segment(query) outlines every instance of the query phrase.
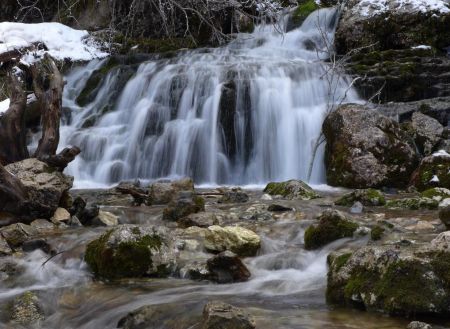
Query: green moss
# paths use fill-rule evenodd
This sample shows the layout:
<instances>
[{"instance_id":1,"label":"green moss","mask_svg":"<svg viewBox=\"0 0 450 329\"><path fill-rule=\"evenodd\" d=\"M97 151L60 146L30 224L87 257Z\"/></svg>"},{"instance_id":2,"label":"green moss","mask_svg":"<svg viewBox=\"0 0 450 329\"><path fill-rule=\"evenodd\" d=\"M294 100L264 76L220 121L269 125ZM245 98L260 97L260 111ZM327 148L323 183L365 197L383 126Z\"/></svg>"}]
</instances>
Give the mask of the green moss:
<instances>
[{"instance_id":1,"label":"green moss","mask_svg":"<svg viewBox=\"0 0 450 329\"><path fill-rule=\"evenodd\" d=\"M333 241L343 238L348 237L352 237L358 226L357 224L352 222L348 220L321 220L317 226L312 225L306 229L304 237L305 249L310 250L319 248Z\"/></svg>"},{"instance_id":2,"label":"green moss","mask_svg":"<svg viewBox=\"0 0 450 329\"><path fill-rule=\"evenodd\" d=\"M159 251L162 245L161 239L156 235L146 235L139 237L136 241L124 242L113 248L109 247L107 243L113 231L114 230L110 230L97 239L89 243L86 250L85 261L89 265L96 276L107 279L115 279L127 277L140 277L145 276L152 265L152 251ZM133 234L140 233L138 228Z\"/></svg>"},{"instance_id":3,"label":"green moss","mask_svg":"<svg viewBox=\"0 0 450 329\"><path fill-rule=\"evenodd\" d=\"M357 201L361 202L364 206L380 206L385 205L386 202L383 193L375 189L367 189L365 190L356 190L343 196L335 202L336 205L345 206L351 206Z\"/></svg>"},{"instance_id":4,"label":"green moss","mask_svg":"<svg viewBox=\"0 0 450 329\"><path fill-rule=\"evenodd\" d=\"M374 241L380 240L382 236L385 231L386 230L382 227L377 225L371 229L371 239Z\"/></svg>"},{"instance_id":5,"label":"green moss","mask_svg":"<svg viewBox=\"0 0 450 329\"><path fill-rule=\"evenodd\" d=\"M426 209L433 210L438 208L439 204L440 203L436 200L427 198L408 198L404 199L389 200L386 205L389 208L400 208L414 210Z\"/></svg>"},{"instance_id":6,"label":"green moss","mask_svg":"<svg viewBox=\"0 0 450 329\"><path fill-rule=\"evenodd\" d=\"M142 53L170 53L182 49L191 49L199 47L192 38L169 38L163 39L141 38L127 38L122 35L116 36L115 41L123 46L121 48L121 53L127 53L134 49Z\"/></svg>"},{"instance_id":7,"label":"green moss","mask_svg":"<svg viewBox=\"0 0 450 329\"><path fill-rule=\"evenodd\" d=\"M335 267L335 270L338 271L345 265L352 255L352 253L345 253L335 258L333 262Z\"/></svg>"},{"instance_id":8,"label":"green moss","mask_svg":"<svg viewBox=\"0 0 450 329\"><path fill-rule=\"evenodd\" d=\"M319 7L314 0L307 0L296 8L292 15L292 20L297 26L297 24L301 24L310 14L319 8Z\"/></svg>"},{"instance_id":9,"label":"green moss","mask_svg":"<svg viewBox=\"0 0 450 329\"><path fill-rule=\"evenodd\" d=\"M272 182L267 185L264 190L264 193L267 193L271 195L279 195L285 198L294 199L311 200L309 199L321 198L312 188L302 181L290 180L291 181L279 182Z\"/></svg>"},{"instance_id":10,"label":"green moss","mask_svg":"<svg viewBox=\"0 0 450 329\"><path fill-rule=\"evenodd\" d=\"M421 193L422 198L423 197L432 199L437 197L442 199L449 198L450 196L450 195L446 190L438 188L431 188Z\"/></svg>"}]
</instances>

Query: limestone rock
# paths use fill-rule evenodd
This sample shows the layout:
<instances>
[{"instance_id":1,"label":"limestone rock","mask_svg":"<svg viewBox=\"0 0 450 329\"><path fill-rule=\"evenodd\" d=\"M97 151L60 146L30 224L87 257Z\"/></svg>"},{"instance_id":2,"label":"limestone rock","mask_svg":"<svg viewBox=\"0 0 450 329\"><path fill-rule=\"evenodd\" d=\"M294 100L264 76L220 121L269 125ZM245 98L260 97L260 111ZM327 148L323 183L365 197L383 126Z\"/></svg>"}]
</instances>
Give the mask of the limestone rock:
<instances>
[{"instance_id":1,"label":"limestone rock","mask_svg":"<svg viewBox=\"0 0 450 329\"><path fill-rule=\"evenodd\" d=\"M178 227L185 228L189 227L194 226L205 228L210 227L208 226L218 225L219 223L218 219L214 213L206 212L201 212L199 213L189 214L189 215L185 217L180 219L177 221L178 225Z\"/></svg>"},{"instance_id":2,"label":"limestone rock","mask_svg":"<svg viewBox=\"0 0 450 329\"><path fill-rule=\"evenodd\" d=\"M432 326L426 323L418 321L412 321L412 322L408 324L407 329L432 329Z\"/></svg>"},{"instance_id":3,"label":"limestone rock","mask_svg":"<svg viewBox=\"0 0 450 329\"><path fill-rule=\"evenodd\" d=\"M290 180L283 182L271 182L265 187L264 192L270 195L276 195L281 196L284 198L291 199L308 200L318 198L320 197L312 188L302 181L298 180Z\"/></svg>"},{"instance_id":4,"label":"limestone rock","mask_svg":"<svg viewBox=\"0 0 450 329\"><path fill-rule=\"evenodd\" d=\"M16 248L21 246L24 242L30 239L30 238L38 233L36 229L31 226L19 223L4 227L0 229L0 234L7 242L12 248Z\"/></svg>"},{"instance_id":5,"label":"limestone rock","mask_svg":"<svg viewBox=\"0 0 450 329\"><path fill-rule=\"evenodd\" d=\"M4 256L8 256L12 254L13 252L11 248L7 242L6 239L5 240L1 234L0 235L0 257Z\"/></svg>"},{"instance_id":6,"label":"limestone rock","mask_svg":"<svg viewBox=\"0 0 450 329\"><path fill-rule=\"evenodd\" d=\"M413 145L408 143L408 138L395 121L383 116L376 111L368 109L361 105L348 104L340 106L336 111L329 114L323 123L323 131L327 141L325 159L328 183L335 186L341 186L353 188L365 188L387 186L406 186L409 182L411 174L417 166L418 160L418 155Z\"/></svg>"},{"instance_id":7,"label":"limestone rock","mask_svg":"<svg viewBox=\"0 0 450 329\"><path fill-rule=\"evenodd\" d=\"M31 325L35 325L44 319L44 315L38 299L36 295L32 292L28 291L23 294L15 299L12 306L12 322L18 324L27 326Z\"/></svg>"},{"instance_id":8,"label":"limestone rock","mask_svg":"<svg viewBox=\"0 0 450 329\"><path fill-rule=\"evenodd\" d=\"M439 151L429 156L424 158L421 162L419 167L414 174L412 178L412 181L419 191L423 191L430 188L436 187L440 187L450 189L450 156L447 152L443 151Z\"/></svg>"},{"instance_id":9,"label":"limestone rock","mask_svg":"<svg viewBox=\"0 0 450 329\"><path fill-rule=\"evenodd\" d=\"M431 241L431 246L436 250L440 250L450 252L450 231L446 231L441 233L435 238Z\"/></svg>"},{"instance_id":10,"label":"limestone rock","mask_svg":"<svg viewBox=\"0 0 450 329\"><path fill-rule=\"evenodd\" d=\"M251 275L249 270L247 268L237 256L232 252L228 251L224 251L208 260L207 263L207 267L209 271L209 276L211 280L220 283L227 283L240 282L247 281Z\"/></svg>"},{"instance_id":11,"label":"limestone rock","mask_svg":"<svg viewBox=\"0 0 450 329\"><path fill-rule=\"evenodd\" d=\"M164 205L169 203L174 200L177 196L178 192L183 191L189 191L194 192L194 184L191 178L186 178L184 179L178 180L170 182L156 182L150 185L149 189L148 196L146 203L149 205Z\"/></svg>"},{"instance_id":12,"label":"limestone rock","mask_svg":"<svg viewBox=\"0 0 450 329\"><path fill-rule=\"evenodd\" d=\"M51 219L51 220L54 224L58 225L61 223L66 223L70 221L71 217L70 213L65 209L63 208L57 208L54 214Z\"/></svg>"},{"instance_id":13,"label":"limestone rock","mask_svg":"<svg viewBox=\"0 0 450 329\"><path fill-rule=\"evenodd\" d=\"M91 225L96 226L115 226L119 225L119 217L109 212L105 211L99 210L98 216L93 219L91 223Z\"/></svg>"},{"instance_id":14,"label":"limestone rock","mask_svg":"<svg viewBox=\"0 0 450 329\"><path fill-rule=\"evenodd\" d=\"M215 301L207 303L203 311L203 322L202 329L254 329L256 328L254 319L242 309L233 306L222 302Z\"/></svg>"},{"instance_id":15,"label":"limestone rock","mask_svg":"<svg viewBox=\"0 0 450 329\"><path fill-rule=\"evenodd\" d=\"M430 155L436 146L440 141L442 137L443 130L443 126L437 120L426 115L420 112L416 112L412 114L411 127L413 135L415 142L422 154L426 155Z\"/></svg>"},{"instance_id":16,"label":"limestone rock","mask_svg":"<svg viewBox=\"0 0 450 329\"><path fill-rule=\"evenodd\" d=\"M217 226L210 226L205 232L205 248L210 251L217 252L228 250L233 252L240 256L246 257L249 256L255 256L261 245L261 239L257 234L250 230L237 226L229 226L225 227Z\"/></svg>"},{"instance_id":17,"label":"limestone rock","mask_svg":"<svg viewBox=\"0 0 450 329\"><path fill-rule=\"evenodd\" d=\"M333 241L347 237L352 237L354 232L357 230L358 226L357 224L347 219L344 214L336 210L331 209L324 211L318 218L319 224L310 226L305 232L304 240L306 249L310 250L319 248Z\"/></svg>"},{"instance_id":18,"label":"limestone rock","mask_svg":"<svg viewBox=\"0 0 450 329\"><path fill-rule=\"evenodd\" d=\"M432 210L434 209L438 209L439 203L438 201L433 199L421 197L414 197L416 198L411 198L397 199L391 200L386 203L386 207L391 208L400 208L413 210L426 209Z\"/></svg>"},{"instance_id":19,"label":"limestone rock","mask_svg":"<svg viewBox=\"0 0 450 329\"><path fill-rule=\"evenodd\" d=\"M198 196L194 195L194 193L189 191L184 191L178 193L176 200L171 201L168 205L163 212L163 220L176 221L191 214L200 212L205 210L205 204L204 199Z\"/></svg>"},{"instance_id":20,"label":"limestone rock","mask_svg":"<svg viewBox=\"0 0 450 329\"><path fill-rule=\"evenodd\" d=\"M386 203L384 194L378 190L374 189L359 189L347 194L346 194L340 198L334 203L337 205L350 207L357 201L360 202L365 206L382 206Z\"/></svg>"}]
</instances>

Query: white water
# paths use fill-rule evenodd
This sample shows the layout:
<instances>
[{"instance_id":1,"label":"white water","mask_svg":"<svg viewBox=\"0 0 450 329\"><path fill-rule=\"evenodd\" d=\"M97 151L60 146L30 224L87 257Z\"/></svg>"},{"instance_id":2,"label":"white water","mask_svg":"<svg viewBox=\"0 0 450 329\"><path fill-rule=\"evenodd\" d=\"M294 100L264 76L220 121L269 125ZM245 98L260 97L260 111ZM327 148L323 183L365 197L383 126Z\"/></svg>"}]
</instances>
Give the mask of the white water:
<instances>
[{"instance_id":1,"label":"white water","mask_svg":"<svg viewBox=\"0 0 450 329\"><path fill-rule=\"evenodd\" d=\"M327 65L323 60L327 56L315 49L325 50L325 43L318 27L325 31L327 40L332 44L337 13L335 9L323 9L311 14L300 28L281 35L272 27L260 27L252 34L241 34L237 40L222 48L190 51L179 55L173 59L156 60L143 63L124 88L113 111L101 116L91 128L82 128L87 118L98 115L110 97L111 89L118 81L118 70L111 71L102 85L95 100L83 109L74 102L92 71L101 67L102 62L92 62L87 67L76 69L68 76L64 102L71 110L72 119L62 129L62 148L68 144L81 146L83 153L68 167L68 173L76 177L76 186L88 187L109 184L127 179L154 179L163 177L188 176L203 184L263 184L273 180L306 179L315 143L328 108L329 86L324 76ZM310 183L325 183L322 148L316 157ZM350 82L340 79L333 100L342 100ZM350 89L346 101L357 101L356 93ZM223 96L225 87L232 88L227 97ZM306 47L312 42L316 49Z\"/></svg>"}]
</instances>

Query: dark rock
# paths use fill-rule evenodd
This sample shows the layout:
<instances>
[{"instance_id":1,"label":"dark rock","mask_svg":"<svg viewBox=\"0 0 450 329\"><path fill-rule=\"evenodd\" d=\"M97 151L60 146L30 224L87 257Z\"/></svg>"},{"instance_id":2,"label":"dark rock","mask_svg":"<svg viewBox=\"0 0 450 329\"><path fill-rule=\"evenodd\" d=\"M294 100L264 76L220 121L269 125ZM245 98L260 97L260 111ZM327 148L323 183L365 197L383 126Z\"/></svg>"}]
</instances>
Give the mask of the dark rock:
<instances>
[{"instance_id":1,"label":"dark rock","mask_svg":"<svg viewBox=\"0 0 450 329\"><path fill-rule=\"evenodd\" d=\"M207 266L210 273L210 280L220 283L227 283L240 282L247 281L251 276L250 272L247 268L237 256L233 252L225 251L217 255L207 261Z\"/></svg>"},{"instance_id":2,"label":"dark rock","mask_svg":"<svg viewBox=\"0 0 450 329\"><path fill-rule=\"evenodd\" d=\"M31 252L38 249L48 254L50 254L52 250L51 246L49 245L45 239L33 239L35 240L31 240L25 241L22 245L22 250L25 252Z\"/></svg>"},{"instance_id":3,"label":"dark rock","mask_svg":"<svg viewBox=\"0 0 450 329\"><path fill-rule=\"evenodd\" d=\"M336 210L329 209L325 211L318 217L319 224L310 226L305 232L304 240L305 244L305 249L309 250L313 249L317 249L333 241L347 237L352 237L354 232L357 230L358 226L357 224L349 220L340 212Z\"/></svg>"},{"instance_id":4,"label":"dark rock","mask_svg":"<svg viewBox=\"0 0 450 329\"><path fill-rule=\"evenodd\" d=\"M418 162L418 155L414 146L409 141L407 134L401 130L399 124L373 110L368 109L361 105L349 104L341 106L335 111L328 115L323 124L323 131L327 141L325 159L328 183L335 186L342 186L354 188L364 188L386 186L404 187L409 183L410 177Z\"/></svg>"},{"instance_id":5,"label":"dark rock","mask_svg":"<svg viewBox=\"0 0 450 329\"><path fill-rule=\"evenodd\" d=\"M205 307L203 313L203 322L202 329L254 329L256 328L254 319L242 309L233 306L222 302L216 301L207 303Z\"/></svg>"},{"instance_id":6,"label":"dark rock","mask_svg":"<svg viewBox=\"0 0 450 329\"><path fill-rule=\"evenodd\" d=\"M214 213L202 212L198 213L191 214L186 217L182 218L177 221L179 227L183 228L187 228L193 226L201 227L206 228L213 225L218 225L219 223L218 219L217 218Z\"/></svg>"},{"instance_id":7,"label":"dark rock","mask_svg":"<svg viewBox=\"0 0 450 329\"><path fill-rule=\"evenodd\" d=\"M318 198L320 197L312 188L302 181L298 180L291 180L284 182L271 182L265 187L264 192L270 195L277 195L289 199L293 199L308 200Z\"/></svg>"},{"instance_id":8,"label":"dark rock","mask_svg":"<svg viewBox=\"0 0 450 329\"><path fill-rule=\"evenodd\" d=\"M290 207L285 206L281 204L270 204L267 210L273 212L284 212L293 211L294 209Z\"/></svg>"},{"instance_id":9,"label":"dark rock","mask_svg":"<svg viewBox=\"0 0 450 329\"><path fill-rule=\"evenodd\" d=\"M163 220L176 221L187 216L191 214L200 212L205 210L205 203L203 198L196 196L193 192L189 191L182 191L184 192L179 192L176 200L170 202L168 206L164 209L163 214Z\"/></svg>"},{"instance_id":10,"label":"dark rock","mask_svg":"<svg viewBox=\"0 0 450 329\"><path fill-rule=\"evenodd\" d=\"M249 196L239 188L234 188L230 191L225 191L223 195L218 201L218 203L245 203L249 200Z\"/></svg>"}]
</instances>

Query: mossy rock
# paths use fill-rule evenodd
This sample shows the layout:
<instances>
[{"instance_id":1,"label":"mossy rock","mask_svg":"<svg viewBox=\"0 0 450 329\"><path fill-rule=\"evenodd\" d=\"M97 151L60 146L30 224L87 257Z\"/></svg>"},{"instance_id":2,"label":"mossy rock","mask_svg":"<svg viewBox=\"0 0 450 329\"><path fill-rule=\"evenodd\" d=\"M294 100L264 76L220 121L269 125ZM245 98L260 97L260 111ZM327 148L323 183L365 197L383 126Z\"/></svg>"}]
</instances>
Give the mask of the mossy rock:
<instances>
[{"instance_id":1,"label":"mossy rock","mask_svg":"<svg viewBox=\"0 0 450 329\"><path fill-rule=\"evenodd\" d=\"M172 263L171 255L168 250L166 233L160 229L148 227L141 227L130 225L124 225L116 228L105 233L95 240L89 243L86 249L85 260L92 270L96 277L112 280L114 279L149 276L163 277L169 274ZM160 262L161 258L165 261Z\"/></svg>"},{"instance_id":2,"label":"mossy rock","mask_svg":"<svg viewBox=\"0 0 450 329\"><path fill-rule=\"evenodd\" d=\"M368 310L381 311L389 314L406 316L429 315L448 316L450 312L450 262L450 253L431 251L415 254L408 251L400 251L383 247L365 247L353 253L349 258L346 254L345 259L341 260L339 254L331 254L328 258L329 270L328 274L327 299L328 303L351 306L362 307Z\"/></svg>"},{"instance_id":3,"label":"mossy rock","mask_svg":"<svg viewBox=\"0 0 450 329\"><path fill-rule=\"evenodd\" d=\"M294 11L291 16L292 22L297 26L301 25L306 18L313 12L318 9L319 9L319 4L318 6L315 0L307 0L300 4Z\"/></svg>"},{"instance_id":4,"label":"mossy rock","mask_svg":"<svg viewBox=\"0 0 450 329\"><path fill-rule=\"evenodd\" d=\"M176 221L185 217L191 214L200 212L205 210L205 200L201 197L196 195L191 191L180 191L178 195L177 199L171 201L168 205L163 212L163 220Z\"/></svg>"},{"instance_id":5,"label":"mossy rock","mask_svg":"<svg viewBox=\"0 0 450 329\"><path fill-rule=\"evenodd\" d=\"M414 197L416 198L411 198L399 199L391 200L386 203L386 207L391 208L397 208L415 210L426 209L431 210L438 209L439 203L437 200L424 197Z\"/></svg>"},{"instance_id":6,"label":"mossy rock","mask_svg":"<svg viewBox=\"0 0 450 329\"><path fill-rule=\"evenodd\" d=\"M440 201L447 198L450 198L450 190L445 188L433 188L426 190L421 193L421 196L425 198L436 199L434 200Z\"/></svg>"},{"instance_id":7,"label":"mossy rock","mask_svg":"<svg viewBox=\"0 0 450 329\"><path fill-rule=\"evenodd\" d=\"M320 198L320 195L315 192L311 187L302 181L298 180L291 180L283 182L272 182L267 185L264 190L264 193L281 196L284 198L290 199L311 200L311 199Z\"/></svg>"},{"instance_id":8,"label":"mossy rock","mask_svg":"<svg viewBox=\"0 0 450 329\"><path fill-rule=\"evenodd\" d=\"M319 222L317 225L313 225L307 228L304 238L305 248L308 250L317 249L329 243L342 238L348 237L352 237L359 225L349 220L341 213L335 210L329 210L322 213L319 218Z\"/></svg>"},{"instance_id":9,"label":"mossy rock","mask_svg":"<svg viewBox=\"0 0 450 329\"><path fill-rule=\"evenodd\" d=\"M335 202L336 205L345 206L351 206L357 201L361 202L365 206L380 206L385 205L386 202L384 194L378 190L374 189L359 189L361 190L356 190L343 196Z\"/></svg>"},{"instance_id":10,"label":"mossy rock","mask_svg":"<svg viewBox=\"0 0 450 329\"><path fill-rule=\"evenodd\" d=\"M371 235L371 240L376 241L381 240L382 237L386 229L381 226L377 225L378 226L374 226L371 230L370 237Z\"/></svg>"},{"instance_id":11,"label":"mossy rock","mask_svg":"<svg viewBox=\"0 0 450 329\"><path fill-rule=\"evenodd\" d=\"M423 191L433 187L440 187L450 189L450 155L445 152L440 151L434 154L423 159L417 171L417 174L413 178L414 185L416 186L419 191Z\"/></svg>"}]
</instances>

